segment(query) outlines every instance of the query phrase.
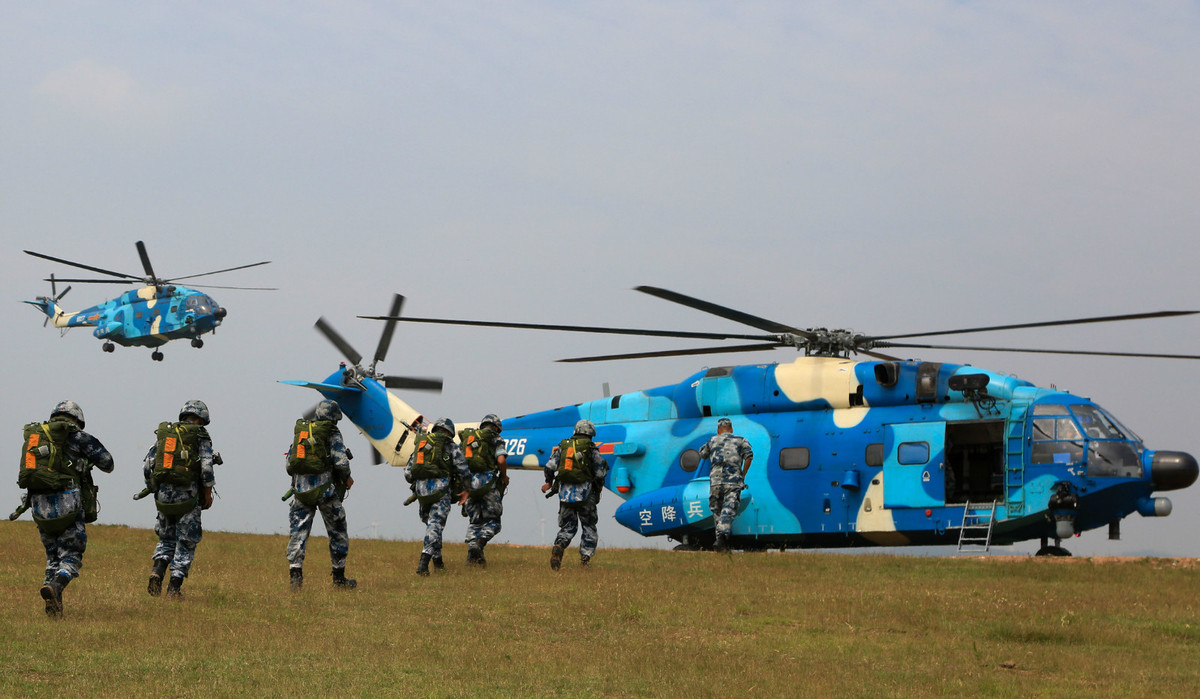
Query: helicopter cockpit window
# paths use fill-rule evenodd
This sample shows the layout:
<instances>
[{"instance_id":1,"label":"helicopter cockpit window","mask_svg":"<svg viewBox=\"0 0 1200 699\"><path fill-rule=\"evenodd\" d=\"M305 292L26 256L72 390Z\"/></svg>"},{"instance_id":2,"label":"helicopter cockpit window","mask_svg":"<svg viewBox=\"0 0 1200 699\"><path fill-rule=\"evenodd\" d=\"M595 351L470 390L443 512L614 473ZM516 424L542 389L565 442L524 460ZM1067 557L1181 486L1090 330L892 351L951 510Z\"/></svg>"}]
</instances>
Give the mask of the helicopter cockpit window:
<instances>
[{"instance_id":1,"label":"helicopter cockpit window","mask_svg":"<svg viewBox=\"0 0 1200 699\"><path fill-rule=\"evenodd\" d=\"M898 448L897 459L900 464L905 465L922 465L928 463L930 456L930 445L926 442L905 442L900 444Z\"/></svg>"},{"instance_id":2,"label":"helicopter cockpit window","mask_svg":"<svg viewBox=\"0 0 1200 699\"><path fill-rule=\"evenodd\" d=\"M1089 448L1087 466L1088 475L1095 477L1141 477L1143 473L1140 456L1136 447L1130 440L1140 442L1140 438L1095 405L1076 405L1071 408L1089 440Z\"/></svg>"},{"instance_id":3,"label":"helicopter cockpit window","mask_svg":"<svg viewBox=\"0 0 1200 699\"><path fill-rule=\"evenodd\" d=\"M212 312L213 303L210 298L204 295L192 295L187 298L186 303L186 309L189 311L202 314L207 314Z\"/></svg>"},{"instance_id":4,"label":"helicopter cockpit window","mask_svg":"<svg viewBox=\"0 0 1200 699\"><path fill-rule=\"evenodd\" d=\"M1065 405L1057 404L1038 404L1033 406L1033 416L1060 415L1068 415L1069 412Z\"/></svg>"},{"instance_id":5,"label":"helicopter cockpit window","mask_svg":"<svg viewBox=\"0 0 1200 699\"><path fill-rule=\"evenodd\" d=\"M1088 437L1096 439L1125 439L1129 437L1104 413L1095 406L1089 405L1074 405L1072 410Z\"/></svg>"},{"instance_id":6,"label":"helicopter cockpit window","mask_svg":"<svg viewBox=\"0 0 1200 699\"><path fill-rule=\"evenodd\" d=\"M808 447L791 447L781 449L779 457L779 462L781 469L788 470L798 470L805 469L809 466L810 460L810 455Z\"/></svg>"}]
</instances>

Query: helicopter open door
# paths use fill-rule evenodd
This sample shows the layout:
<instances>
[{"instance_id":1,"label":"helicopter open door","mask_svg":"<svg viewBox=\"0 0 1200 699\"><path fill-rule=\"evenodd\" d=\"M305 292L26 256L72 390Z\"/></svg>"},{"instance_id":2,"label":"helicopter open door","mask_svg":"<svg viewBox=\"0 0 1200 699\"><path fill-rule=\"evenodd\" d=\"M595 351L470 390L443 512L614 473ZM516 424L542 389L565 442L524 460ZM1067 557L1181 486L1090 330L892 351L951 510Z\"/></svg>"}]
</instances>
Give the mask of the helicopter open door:
<instances>
[{"instance_id":1,"label":"helicopter open door","mask_svg":"<svg viewBox=\"0 0 1200 699\"><path fill-rule=\"evenodd\" d=\"M945 447L946 421L884 425L884 459L883 468L884 508L920 508L945 506Z\"/></svg>"}]
</instances>

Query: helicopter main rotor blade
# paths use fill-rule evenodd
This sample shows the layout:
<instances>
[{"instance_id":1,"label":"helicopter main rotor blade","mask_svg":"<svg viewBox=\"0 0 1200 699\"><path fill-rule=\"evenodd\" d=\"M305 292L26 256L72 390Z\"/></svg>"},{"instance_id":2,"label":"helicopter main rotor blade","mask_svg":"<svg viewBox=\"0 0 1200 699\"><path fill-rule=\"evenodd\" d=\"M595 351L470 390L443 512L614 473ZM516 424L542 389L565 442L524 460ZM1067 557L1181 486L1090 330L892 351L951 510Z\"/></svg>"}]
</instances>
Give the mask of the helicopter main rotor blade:
<instances>
[{"instance_id":1,"label":"helicopter main rotor blade","mask_svg":"<svg viewBox=\"0 0 1200 699\"><path fill-rule=\"evenodd\" d=\"M408 377L394 376L383 376L382 381L387 388L435 391L441 393L443 386L443 380L440 378Z\"/></svg>"},{"instance_id":2,"label":"helicopter main rotor blade","mask_svg":"<svg viewBox=\"0 0 1200 699\"><path fill-rule=\"evenodd\" d=\"M99 273L134 281L140 281L141 277L113 271L67 260L27 250L23 252L32 256L67 265ZM70 280L73 281L82 281L80 280Z\"/></svg>"},{"instance_id":3,"label":"helicopter main rotor blade","mask_svg":"<svg viewBox=\"0 0 1200 699\"><path fill-rule=\"evenodd\" d=\"M158 278L154 272L147 253L144 243L141 241L136 241L136 247L144 269L148 278L152 280L157 280Z\"/></svg>"},{"instance_id":4,"label":"helicopter main rotor blade","mask_svg":"<svg viewBox=\"0 0 1200 699\"><path fill-rule=\"evenodd\" d=\"M240 290L278 290L278 288L272 287L253 287L235 286L209 285L191 285L187 288L204 289L217 289ZM176 280L164 280L167 281L173 282Z\"/></svg>"},{"instance_id":5,"label":"helicopter main rotor blade","mask_svg":"<svg viewBox=\"0 0 1200 699\"><path fill-rule=\"evenodd\" d=\"M171 278L162 280L165 282L171 282L218 274L269 264L269 260L255 263L233 267L225 269Z\"/></svg>"},{"instance_id":6,"label":"helicopter main rotor blade","mask_svg":"<svg viewBox=\"0 0 1200 699\"><path fill-rule=\"evenodd\" d=\"M884 340L982 332L1004 330L1106 322L1177 316L1200 313L1200 311L1162 311L1155 312L1095 317L1005 325L917 333L871 336L864 339L870 340Z\"/></svg>"},{"instance_id":7,"label":"helicopter main rotor blade","mask_svg":"<svg viewBox=\"0 0 1200 699\"><path fill-rule=\"evenodd\" d=\"M396 320L387 320L374 356L373 364L383 361L389 349L396 324ZM391 307L388 316L393 317L399 317L406 297L399 294L394 294Z\"/></svg>"},{"instance_id":8,"label":"helicopter main rotor blade","mask_svg":"<svg viewBox=\"0 0 1200 699\"><path fill-rule=\"evenodd\" d=\"M683 305L731 320L746 325L771 332L795 334L810 340L816 337L807 331L749 314L716 304L665 289L648 286L637 286L635 290L669 301Z\"/></svg>"},{"instance_id":9,"label":"helicopter main rotor blade","mask_svg":"<svg viewBox=\"0 0 1200 699\"><path fill-rule=\"evenodd\" d=\"M350 361L352 365L357 366L361 363L362 356L339 334L333 328L322 316L315 324L315 327L333 344L339 349L346 358Z\"/></svg>"},{"instance_id":10,"label":"helicopter main rotor blade","mask_svg":"<svg viewBox=\"0 0 1200 699\"><path fill-rule=\"evenodd\" d=\"M656 330L567 325L445 319L390 316L357 316L364 319L422 323L522 329L549 330L573 332L650 336L695 339L708 339L721 340L725 339L778 340L778 335L763 335Z\"/></svg>"},{"instance_id":11,"label":"helicopter main rotor blade","mask_svg":"<svg viewBox=\"0 0 1200 699\"><path fill-rule=\"evenodd\" d=\"M72 278L55 278L59 282L81 283L100 284L120 284L124 285L133 284L139 284L143 282L142 278L121 279L94 279ZM42 281L51 281L47 278Z\"/></svg>"},{"instance_id":12,"label":"helicopter main rotor blade","mask_svg":"<svg viewBox=\"0 0 1200 699\"><path fill-rule=\"evenodd\" d=\"M787 346L779 343L763 343L765 344L741 345L722 347L715 347L673 350L581 357L555 360L561 363L576 363L631 359L649 358L742 352L765 351Z\"/></svg>"},{"instance_id":13,"label":"helicopter main rotor blade","mask_svg":"<svg viewBox=\"0 0 1200 699\"><path fill-rule=\"evenodd\" d=\"M945 349L963 351L982 351L1053 354L1097 356L1108 356L1150 358L1183 359L1200 359L1200 355L1195 355L1156 353L1116 352L1108 351L1078 350L1067 350L973 346L962 346L927 344L880 342L875 346L882 347L896 347L930 349Z\"/></svg>"}]
</instances>

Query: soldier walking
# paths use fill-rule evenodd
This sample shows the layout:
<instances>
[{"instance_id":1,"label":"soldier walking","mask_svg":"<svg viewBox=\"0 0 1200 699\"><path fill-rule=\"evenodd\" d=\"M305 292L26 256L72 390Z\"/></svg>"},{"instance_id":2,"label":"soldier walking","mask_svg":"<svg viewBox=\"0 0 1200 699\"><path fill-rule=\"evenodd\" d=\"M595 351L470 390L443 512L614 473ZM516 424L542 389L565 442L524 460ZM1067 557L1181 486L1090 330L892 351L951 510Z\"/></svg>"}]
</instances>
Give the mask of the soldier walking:
<instances>
[{"instance_id":1,"label":"soldier walking","mask_svg":"<svg viewBox=\"0 0 1200 699\"><path fill-rule=\"evenodd\" d=\"M501 437L502 421L496 414L486 414L478 429L464 429L460 434L460 442L470 474L462 492L458 493L458 503L463 506L463 514L469 519L465 541L468 547L466 564L486 567L485 545L501 531L501 517L503 513L502 499L509 482L507 474L505 440Z\"/></svg>"},{"instance_id":2,"label":"soldier walking","mask_svg":"<svg viewBox=\"0 0 1200 699\"><path fill-rule=\"evenodd\" d=\"M349 544L347 522L343 499L354 483L350 473L350 455L336 423L341 419L342 413L337 403L331 400L323 400L318 405L312 420L303 417L296 421L293 440L288 457L288 472L292 477L293 498L289 511L290 535L286 553L289 564L290 587L294 591L300 590L303 583L303 565L307 543L317 511L321 514L328 535L334 587L354 590L358 581L344 577Z\"/></svg>"},{"instance_id":3,"label":"soldier walking","mask_svg":"<svg viewBox=\"0 0 1200 699\"><path fill-rule=\"evenodd\" d=\"M426 528L422 551L416 573L422 576L428 576L430 562L437 570L445 569L442 557L442 541L444 528L452 503L452 493L460 493L459 484L469 482L470 472L462 451L454 441L455 429L453 422L447 418L439 418L429 432L419 436L415 450L405 469L405 480L411 484L420 506L419 515Z\"/></svg>"},{"instance_id":4,"label":"soldier walking","mask_svg":"<svg viewBox=\"0 0 1200 699\"><path fill-rule=\"evenodd\" d=\"M731 421L727 418L719 418L717 425L717 433L698 451L701 459L710 459L710 509L713 514L716 533L714 550L721 552L728 551L732 524L740 504L740 493L744 486L745 476L752 462L753 452L748 440L733 434Z\"/></svg>"},{"instance_id":5,"label":"soldier walking","mask_svg":"<svg viewBox=\"0 0 1200 699\"><path fill-rule=\"evenodd\" d=\"M544 493L557 484L559 500L559 530L553 546L550 564L553 571L560 568L563 554L573 539L578 528L582 528L579 551L582 565L587 567L598 546L597 507L608 470L607 462L601 457L592 439L596 434L596 428L591 421L585 419L577 421L572 437L561 441L543 468L547 482L541 487Z\"/></svg>"},{"instance_id":6,"label":"soldier walking","mask_svg":"<svg viewBox=\"0 0 1200 699\"><path fill-rule=\"evenodd\" d=\"M94 466L107 473L113 472L114 464L111 454L96 438L83 430L85 423L83 411L75 402L68 400L57 403L46 423L35 422L25 426L25 442L17 485L28 491L22 508L32 509L46 557L44 581L39 591L48 616L59 619L63 611L62 592L72 580L78 577L87 543L86 524L96 519L96 488L91 485L90 469Z\"/></svg>"},{"instance_id":7,"label":"soldier walking","mask_svg":"<svg viewBox=\"0 0 1200 699\"><path fill-rule=\"evenodd\" d=\"M152 569L147 588L151 597L160 595L164 575L170 568L170 579L167 590L168 597L178 598L182 596L181 587L190 570L197 546L202 538L201 511L211 508L213 501L214 463L220 463L220 455L214 455L211 440L206 428L210 423L209 410L203 401L191 400L186 402L180 411L177 422L162 422L155 431L156 443L145 456L143 471L147 489L153 493L157 511L155 529L159 539L153 554Z\"/></svg>"}]
</instances>

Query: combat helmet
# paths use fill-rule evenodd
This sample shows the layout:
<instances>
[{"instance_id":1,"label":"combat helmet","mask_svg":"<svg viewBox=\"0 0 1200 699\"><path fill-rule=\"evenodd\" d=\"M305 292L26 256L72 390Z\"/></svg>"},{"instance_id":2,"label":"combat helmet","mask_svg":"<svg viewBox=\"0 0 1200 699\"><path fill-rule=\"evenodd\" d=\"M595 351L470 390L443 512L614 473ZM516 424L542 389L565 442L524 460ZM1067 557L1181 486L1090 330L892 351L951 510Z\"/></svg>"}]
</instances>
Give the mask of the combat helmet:
<instances>
[{"instance_id":1,"label":"combat helmet","mask_svg":"<svg viewBox=\"0 0 1200 699\"><path fill-rule=\"evenodd\" d=\"M56 416L63 415L72 418L82 430L85 424L84 415L80 406L72 400L64 400L55 405L50 417L52 419Z\"/></svg>"},{"instance_id":2,"label":"combat helmet","mask_svg":"<svg viewBox=\"0 0 1200 699\"><path fill-rule=\"evenodd\" d=\"M201 424L207 426L210 422L210 413L205 403L200 400L188 400L181 409L179 415L179 420L184 420L186 415L192 415L198 418L201 422Z\"/></svg>"},{"instance_id":3,"label":"combat helmet","mask_svg":"<svg viewBox=\"0 0 1200 699\"><path fill-rule=\"evenodd\" d=\"M594 437L596 434L596 429L594 424L590 420L582 419L576 423L574 430L574 434L579 436Z\"/></svg>"},{"instance_id":4,"label":"combat helmet","mask_svg":"<svg viewBox=\"0 0 1200 699\"><path fill-rule=\"evenodd\" d=\"M483 417L480 423L481 428L486 425L490 424L494 426L497 433L502 432L502 422L498 415L488 413Z\"/></svg>"},{"instance_id":5,"label":"combat helmet","mask_svg":"<svg viewBox=\"0 0 1200 699\"><path fill-rule=\"evenodd\" d=\"M317 406L315 412L315 418L318 420L338 422L343 416L340 406L334 401L326 399L321 401Z\"/></svg>"},{"instance_id":6,"label":"combat helmet","mask_svg":"<svg viewBox=\"0 0 1200 699\"><path fill-rule=\"evenodd\" d=\"M443 417L436 420L434 423L431 431L435 431L439 429L446 431L451 436L455 435L455 426L451 419Z\"/></svg>"}]
</instances>

